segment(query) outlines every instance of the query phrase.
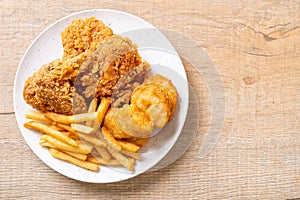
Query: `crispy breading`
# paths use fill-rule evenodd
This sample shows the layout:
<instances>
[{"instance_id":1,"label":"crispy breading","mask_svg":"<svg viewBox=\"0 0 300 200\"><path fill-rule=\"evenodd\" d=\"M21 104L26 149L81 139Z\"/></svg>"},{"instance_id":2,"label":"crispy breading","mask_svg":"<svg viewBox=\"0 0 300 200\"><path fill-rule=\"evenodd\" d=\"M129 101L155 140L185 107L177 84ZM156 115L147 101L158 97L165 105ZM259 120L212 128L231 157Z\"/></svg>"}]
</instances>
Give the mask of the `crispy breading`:
<instances>
[{"instance_id":1,"label":"crispy breading","mask_svg":"<svg viewBox=\"0 0 300 200\"><path fill-rule=\"evenodd\" d=\"M63 31L61 33L62 42L64 49L63 59L72 58L84 52L94 50L99 43L113 35L113 31L100 20L99 20L94 17L84 19L73 20L70 26L69 26Z\"/></svg>"},{"instance_id":2,"label":"crispy breading","mask_svg":"<svg viewBox=\"0 0 300 200\"><path fill-rule=\"evenodd\" d=\"M125 104L129 104L132 92L133 92L135 88L142 84L146 78L147 75L151 69L150 64L147 62L143 62L143 63L127 72L126 74L119 79L117 83L113 89L112 100L112 107L116 108L117 107L121 107Z\"/></svg>"},{"instance_id":3,"label":"crispy breading","mask_svg":"<svg viewBox=\"0 0 300 200\"><path fill-rule=\"evenodd\" d=\"M75 82L75 87L79 86L78 87L80 91L85 98L90 98L94 96L101 99L103 97L112 95L113 90L119 79L132 69L141 64L142 60L138 52L137 47L132 41L127 38L124 38L118 35L114 35L100 44L99 44L95 50L87 54L87 57L81 66L79 74Z\"/></svg>"},{"instance_id":4,"label":"crispy breading","mask_svg":"<svg viewBox=\"0 0 300 200\"><path fill-rule=\"evenodd\" d=\"M76 77L81 63L85 56L83 54L75 58L66 60L67 61L56 60L44 65L30 77L26 81L24 86L23 95L26 102L33 107L43 112L50 111L57 112L55 113L72 114L73 112L73 104L78 105L82 112L86 110L86 106L85 101L82 101L82 98L76 92L73 86L72 81L74 81ZM74 102L73 96L75 93L77 97Z\"/></svg>"},{"instance_id":5,"label":"crispy breading","mask_svg":"<svg viewBox=\"0 0 300 200\"><path fill-rule=\"evenodd\" d=\"M111 96L119 79L125 75L130 71L129 82L135 79L139 83L143 82L150 69L149 63L142 63L141 58L137 50L137 46L128 39L117 35L112 35L109 39L107 34L106 39L95 48L83 49L84 52L75 57L67 58L67 56L62 60L56 60L44 65L30 77L26 81L23 94L25 100L28 104L41 111L51 111L64 114L72 114L86 111L86 102L95 97L99 99L104 97ZM77 20L77 22L68 27L62 35L66 37L67 30L71 31L73 25L83 21ZM87 25L80 29L83 32L88 31L91 25ZM86 37L94 37L92 33ZM126 98L118 96L120 100ZM100 40L91 40L95 43ZM133 90L134 86L129 89ZM93 23L96 21L91 19ZM132 84L136 87L138 85ZM84 28L88 29L83 31ZM97 23L100 23L98 19ZM89 20L87 19L85 23Z\"/></svg>"}]
</instances>

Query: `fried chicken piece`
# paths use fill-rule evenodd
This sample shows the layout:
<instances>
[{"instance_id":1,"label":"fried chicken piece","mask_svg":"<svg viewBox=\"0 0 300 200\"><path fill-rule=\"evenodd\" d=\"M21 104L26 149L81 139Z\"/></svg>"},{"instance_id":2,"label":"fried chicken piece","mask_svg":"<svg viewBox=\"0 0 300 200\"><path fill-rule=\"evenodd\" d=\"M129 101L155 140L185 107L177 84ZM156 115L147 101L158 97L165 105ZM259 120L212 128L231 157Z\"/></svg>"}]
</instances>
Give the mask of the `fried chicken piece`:
<instances>
[{"instance_id":1,"label":"fried chicken piece","mask_svg":"<svg viewBox=\"0 0 300 200\"><path fill-rule=\"evenodd\" d=\"M43 112L50 111L69 115L73 113L73 105L76 105L77 112L81 112L86 111L86 105L81 96L77 94L73 86L73 82L77 76L80 65L85 56L86 55L81 55L74 58L66 60L67 61L56 60L44 65L30 77L26 81L24 86L23 95L26 102L33 107ZM76 98L73 98L74 94Z\"/></svg>"},{"instance_id":2,"label":"fried chicken piece","mask_svg":"<svg viewBox=\"0 0 300 200\"><path fill-rule=\"evenodd\" d=\"M49 111L65 114L70 114L82 112L86 110L86 100L78 92L74 86L75 80L79 72L79 68L85 58L87 52L94 50L99 43L113 35L112 30L101 21L96 19L95 17L84 19L73 20L71 25L66 28L61 34L63 47L64 48L63 61L56 60L44 65L30 77L26 80L23 93L24 98L27 103L37 109L44 112Z\"/></svg>"},{"instance_id":3,"label":"fried chicken piece","mask_svg":"<svg viewBox=\"0 0 300 200\"><path fill-rule=\"evenodd\" d=\"M102 42L94 51L82 53L74 58L63 60L56 60L48 64L44 65L30 78L26 81L23 94L25 100L28 104L41 111L51 111L64 114L73 114L82 112L86 110L86 103L92 98L96 97L100 99L107 96L111 96L119 79L124 76L123 83L127 84L123 91L131 91L139 84L143 82L147 74L150 70L149 64L145 62L141 64L141 58L137 50L137 46L132 43L129 39L114 35L109 39ZM117 92L119 100L125 101L125 96ZM125 76L125 74L130 71L129 75ZM131 87L127 86L132 83Z\"/></svg>"},{"instance_id":4,"label":"fried chicken piece","mask_svg":"<svg viewBox=\"0 0 300 200\"><path fill-rule=\"evenodd\" d=\"M64 49L63 60L66 59L75 57L80 54L87 51L92 51L96 48L99 43L113 35L113 31L100 20L98 20L94 17L91 17L84 20L83 19L73 20L70 26L68 26L65 30L61 32L62 43Z\"/></svg>"},{"instance_id":5,"label":"fried chicken piece","mask_svg":"<svg viewBox=\"0 0 300 200\"><path fill-rule=\"evenodd\" d=\"M90 98L94 96L97 98L101 99L102 97L111 96L113 92L113 90L119 79L131 70L142 63L141 58L138 52L137 47L132 41L127 38L124 38L118 35L113 35L108 39L99 44L95 50L87 54L86 60L82 63L79 74L75 82L75 86L85 98Z\"/></svg>"}]
</instances>

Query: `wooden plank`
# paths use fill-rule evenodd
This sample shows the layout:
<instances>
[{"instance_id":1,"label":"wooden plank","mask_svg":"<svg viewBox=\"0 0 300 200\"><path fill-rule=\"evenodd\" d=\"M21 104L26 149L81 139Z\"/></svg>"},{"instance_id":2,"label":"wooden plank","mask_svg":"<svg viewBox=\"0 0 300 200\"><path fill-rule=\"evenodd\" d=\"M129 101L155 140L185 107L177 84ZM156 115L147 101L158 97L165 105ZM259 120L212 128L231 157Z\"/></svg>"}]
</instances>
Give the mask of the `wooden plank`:
<instances>
[{"instance_id":1,"label":"wooden plank","mask_svg":"<svg viewBox=\"0 0 300 200\"><path fill-rule=\"evenodd\" d=\"M274 0L253 2L249 0L239 2L226 0L222 1L189 0L185 1L145 1L118 1L114 0L88 1L11 1L5 0L1 2L0 39L0 87L2 91L0 98L0 119L1 123L0 146L1 163L0 168L0 199L22 198L27 199L62 199L76 198L81 199L150 199L220 199L291 199L300 197L300 154L299 91L300 74L299 70L300 56L300 7L299 0L279 2ZM190 83L194 87L200 104L199 117L200 129L190 149L175 163L161 170L147 173L123 182L112 184L88 184L69 179L52 170L36 157L26 144L16 124L13 107L12 92L13 84L18 64L23 54L34 37L56 20L81 9L108 8L125 11L141 17L160 28L176 31L195 41L205 49L217 67L223 81L226 95L226 115L222 132L217 144L207 157L199 160L199 150L209 127L214 125L211 121L211 105L210 94L203 77L197 74L192 66L185 62Z\"/></svg>"}]
</instances>

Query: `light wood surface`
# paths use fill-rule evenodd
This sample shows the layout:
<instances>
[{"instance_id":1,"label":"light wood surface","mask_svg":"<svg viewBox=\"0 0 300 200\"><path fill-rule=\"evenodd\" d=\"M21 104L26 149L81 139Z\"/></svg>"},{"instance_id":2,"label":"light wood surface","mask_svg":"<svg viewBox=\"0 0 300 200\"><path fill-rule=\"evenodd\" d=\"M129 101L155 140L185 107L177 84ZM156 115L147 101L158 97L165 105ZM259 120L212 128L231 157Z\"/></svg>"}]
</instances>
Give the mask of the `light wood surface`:
<instances>
[{"instance_id":1,"label":"light wood surface","mask_svg":"<svg viewBox=\"0 0 300 200\"><path fill-rule=\"evenodd\" d=\"M249 0L239 1L215 1L197 0L151 1L147 0L131 1L100 0L62 1L20 1L2 0L0 10L1 15L0 28L0 86L1 92L0 103L0 154L1 158L0 173L0 199L177 199L287 199L300 198L300 83L300 1L253 1ZM13 105L13 89L14 79L18 64L26 49L37 35L49 25L60 18L77 11L94 8L106 8L115 9L131 13L148 21L157 27L178 32L193 40L205 49L217 67L223 81L226 98L226 112L224 125L217 143L211 152L203 159L199 159L199 149L209 126L215 126L210 120L211 103L209 91L202 76L195 75L193 67L185 62L186 69L191 85L195 87L200 106L199 116L200 128L190 148L181 158L171 165L158 171L146 173L130 180L112 184L88 184L69 179L52 170L36 157L25 142L17 126Z\"/></svg>"}]
</instances>

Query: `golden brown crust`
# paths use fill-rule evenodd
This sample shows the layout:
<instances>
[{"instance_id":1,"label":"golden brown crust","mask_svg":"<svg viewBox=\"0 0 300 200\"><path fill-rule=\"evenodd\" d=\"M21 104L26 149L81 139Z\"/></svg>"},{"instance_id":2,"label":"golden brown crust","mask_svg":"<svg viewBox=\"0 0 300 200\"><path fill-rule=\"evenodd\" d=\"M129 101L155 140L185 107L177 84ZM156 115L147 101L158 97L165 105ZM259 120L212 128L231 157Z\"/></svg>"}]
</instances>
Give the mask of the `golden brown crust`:
<instances>
[{"instance_id":1,"label":"golden brown crust","mask_svg":"<svg viewBox=\"0 0 300 200\"><path fill-rule=\"evenodd\" d=\"M28 104L41 111L51 111L64 114L71 114L86 111L86 101L95 96L100 99L104 97L112 95L114 87L119 79L130 70L141 64L141 58L137 50L137 46L128 39L115 35L112 36L112 32L110 28L105 26L101 21L92 17L85 20L80 19L75 21L61 33L64 49L63 61L58 59L42 66L39 70L35 72L33 76L28 78L25 84L23 94L25 100ZM143 79L146 77L143 74ZM141 73L147 74L142 71Z\"/></svg>"},{"instance_id":2,"label":"golden brown crust","mask_svg":"<svg viewBox=\"0 0 300 200\"><path fill-rule=\"evenodd\" d=\"M64 49L63 59L73 58L82 53L88 51L94 50L99 43L113 35L112 30L101 21L96 19L95 17L91 17L84 20L83 19L73 20L70 26L67 27L61 34L62 42Z\"/></svg>"},{"instance_id":3,"label":"golden brown crust","mask_svg":"<svg viewBox=\"0 0 300 200\"><path fill-rule=\"evenodd\" d=\"M110 109L105 116L103 124L103 126L107 128L113 136L114 138L121 139L126 138L130 138L131 136L127 134L126 133L119 129L113 117L113 114L111 109Z\"/></svg>"},{"instance_id":4,"label":"golden brown crust","mask_svg":"<svg viewBox=\"0 0 300 200\"><path fill-rule=\"evenodd\" d=\"M24 86L23 95L26 102L33 107L43 112L50 111L58 113L67 114L72 114L73 103L73 94L75 91L72 82L76 78L80 64L84 58L84 54L75 59L63 61L55 60L49 63L44 65L30 77L26 81ZM86 111L86 106L82 101L80 102L82 111Z\"/></svg>"},{"instance_id":5,"label":"golden brown crust","mask_svg":"<svg viewBox=\"0 0 300 200\"><path fill-rule=\"evenodd\" d=\"M99 44L95 50L91 52L87 53L87 57L81 66L80 71L75 83L75 87L79 87L84 86L84 88L81 92L85 98L89 98L95 96L100 99L107 96L111 96L114 88L118 80L129 71L135 67L141 64L141 58L137 50L137 46L132 43L128 38L124 38L118 35L114 35L100 44Z\"/></svg>"}]
</instances>

